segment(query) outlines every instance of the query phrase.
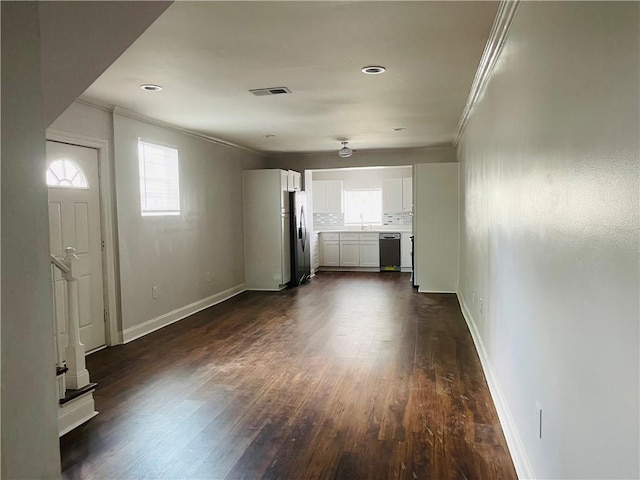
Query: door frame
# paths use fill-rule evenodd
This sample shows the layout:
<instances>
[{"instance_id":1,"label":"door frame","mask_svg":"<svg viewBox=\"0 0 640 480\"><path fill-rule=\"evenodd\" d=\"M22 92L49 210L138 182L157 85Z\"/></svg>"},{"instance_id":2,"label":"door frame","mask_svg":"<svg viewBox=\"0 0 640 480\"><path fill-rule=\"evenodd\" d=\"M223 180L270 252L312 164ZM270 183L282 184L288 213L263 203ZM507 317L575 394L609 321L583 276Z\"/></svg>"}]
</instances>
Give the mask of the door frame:
<instances>
[{"instance_id":1,"label":"door frame","mask_svg":"<svg viewBox=\"0 0 640 480\"><path fill-rule=\"evenodd\" d=\"M69 144L75 146L91 148L97 150L99 183L100 217L101 233L104 246L102 253L103 294L105 315L105 338L106 346L118 345L123 343L121 329L118 328L120 318L118 306L120 301L117 288L117 254L115 237L116 227L113 204L115 188L112 179L112 171L109 150L109 142L106 140L55 129L46 129L45 140Z\"/></svg>"}]
</instances>

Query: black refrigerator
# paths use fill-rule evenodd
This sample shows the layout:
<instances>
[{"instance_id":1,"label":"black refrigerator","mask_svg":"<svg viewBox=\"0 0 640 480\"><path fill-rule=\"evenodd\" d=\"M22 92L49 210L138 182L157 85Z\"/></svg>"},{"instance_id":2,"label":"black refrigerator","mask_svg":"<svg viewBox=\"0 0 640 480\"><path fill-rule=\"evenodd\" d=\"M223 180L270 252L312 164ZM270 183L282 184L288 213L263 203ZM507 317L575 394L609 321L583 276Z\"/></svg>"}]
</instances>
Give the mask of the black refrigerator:
<instances>
[{"instance_id":1,"label":"black refrigerator","mask_svg":"<svg viewBox=\"0 0 640 480\"><path fill-rule=\"evenodd\" d=\"M290 286L297 286L303 283L309 279L311 274L310 259L310 240L307 228L307 196L306 192L294 191L296 192L289 192L291 222L290 220L291 256L291 277Z\"/></svg>"}]
</instances>

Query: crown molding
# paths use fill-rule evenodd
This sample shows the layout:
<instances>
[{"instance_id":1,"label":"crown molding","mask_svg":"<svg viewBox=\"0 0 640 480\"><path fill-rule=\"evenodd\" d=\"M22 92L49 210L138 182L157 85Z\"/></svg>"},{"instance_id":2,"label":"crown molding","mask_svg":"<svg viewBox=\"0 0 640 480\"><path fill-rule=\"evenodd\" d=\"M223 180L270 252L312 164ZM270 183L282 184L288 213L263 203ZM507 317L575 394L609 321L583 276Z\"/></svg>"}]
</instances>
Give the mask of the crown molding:
<instances>
[{"instance_id":1,"label":"crown molding","mask_svg":"<svg viewBox=\"0 0 640 480\"><path fill-rule=\"evenodd\" d=\"M80 97L75 102L117 115L146 123L155 126L167 129L218 145L242 150L257 155L264 156L266 153L223 140L198 132L184 128L159 120L144 115L119 106L106 104L93 99L89 99L85 97Z\"/></svg>"},{"instance_id":2,"label":"crown molding","mask_svg":"<svg viewBox=\"0 0 640 480\"><path fill-rule=\"evenodd\" d=\"M499 5L497 14L495 19L476 74L473 81L470 93L458 126L458 131L452 146L457 147L468 121L479 98L490 77L496 62L500 54L520 2L520 0L503 0Z\"/></svg>"}]
</instances>

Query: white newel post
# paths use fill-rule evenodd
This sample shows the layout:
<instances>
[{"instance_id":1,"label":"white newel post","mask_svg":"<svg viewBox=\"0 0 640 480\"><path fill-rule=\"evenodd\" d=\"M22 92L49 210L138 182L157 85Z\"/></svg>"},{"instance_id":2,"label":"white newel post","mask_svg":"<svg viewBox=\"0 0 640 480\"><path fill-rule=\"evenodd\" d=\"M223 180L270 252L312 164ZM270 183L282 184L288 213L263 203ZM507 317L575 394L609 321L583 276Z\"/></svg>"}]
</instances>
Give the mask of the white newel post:
<instances>
[{"instance_id":1,"label":"white newel post","mask_svg":"<svg viewBox=\"0 0 640 480\"><path fill-rule=\"evenodd\" d=\"M68 388L75 389L79 389L89 384L89 373L86 368L85 359L85 348L80 339L79 305L78 298L78 281L75 275L77 268L77 264L78 258L75 254L75 248L68 246L65 250L64 264L69 268L69 271L62 274L67 283L67 319L68 345L65 351L68 370L66 374L66 383Z\"/></svg>"}]
</instances>

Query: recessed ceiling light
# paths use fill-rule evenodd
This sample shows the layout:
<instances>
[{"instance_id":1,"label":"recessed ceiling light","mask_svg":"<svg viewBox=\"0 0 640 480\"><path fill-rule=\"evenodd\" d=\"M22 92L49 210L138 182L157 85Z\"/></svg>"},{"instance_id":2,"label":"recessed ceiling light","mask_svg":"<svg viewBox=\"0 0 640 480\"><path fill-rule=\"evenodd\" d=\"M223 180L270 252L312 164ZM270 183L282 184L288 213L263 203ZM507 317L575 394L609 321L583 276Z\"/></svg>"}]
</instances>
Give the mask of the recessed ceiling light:
<instances>
[{"instance_id":1,"label":"recessed ceiling light","mask_svg":"<svg viewBox=\"0 0 640 480\"><path fill-rule=\"evenodd\" d=\"M406 128L404 127L397 127L392 129L393 131L398 132L406 130Z\"/></svg>"},{"instance_id":2,"label":"recessed ceiling light","mask_svg":"<svg viewBox=\"0 0 640 480\"><path fill-rule=\"evenodd\" d=\"M161 91L163 88L162 86L153 84L144 84L140 85L141 90L153 92Z\"/></svg>"},{"instance_id":3,"label":"recessed ceiling light","mask_svg":"<svg viewBox=\"0 0 640 480\"><path fill-rule=\"evenodd\" d=\"M361 69L363 73L372 75L384 73L386 69L386 68L382 66L366 66Z\"/></svg>"}]
</instances>

